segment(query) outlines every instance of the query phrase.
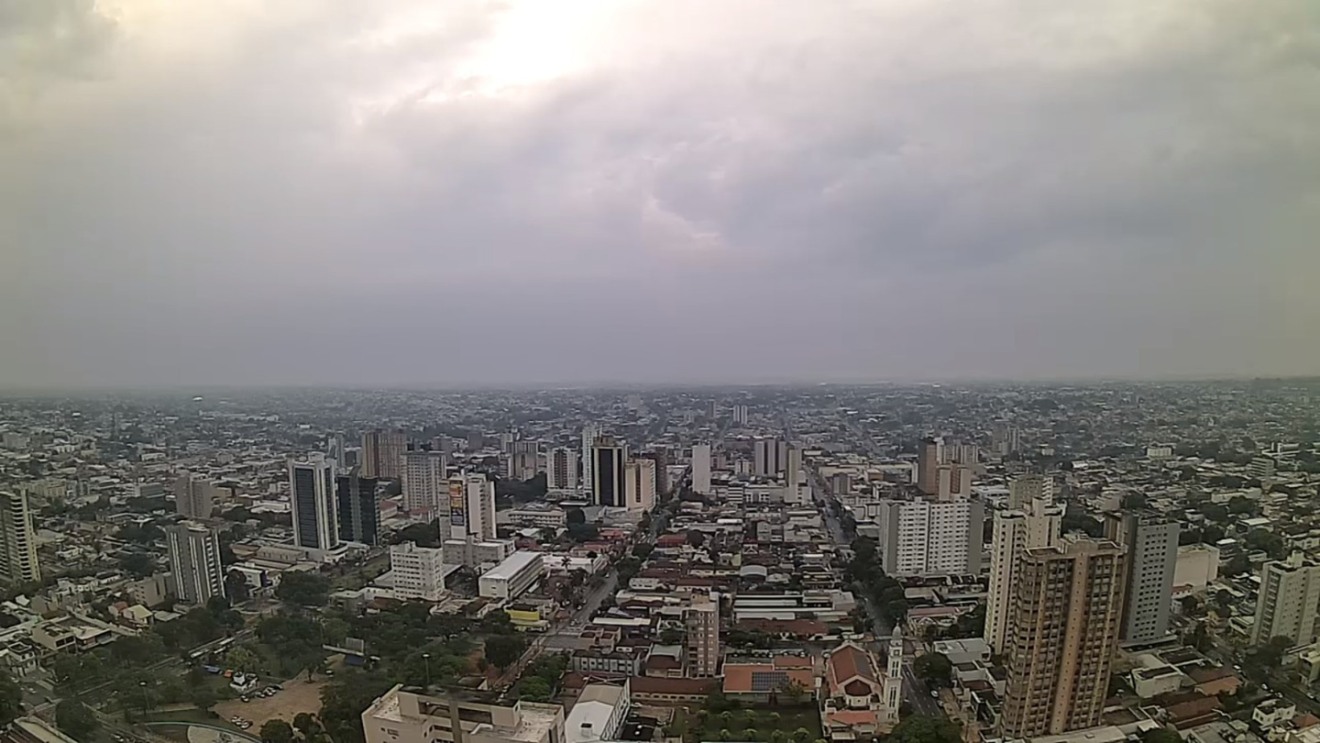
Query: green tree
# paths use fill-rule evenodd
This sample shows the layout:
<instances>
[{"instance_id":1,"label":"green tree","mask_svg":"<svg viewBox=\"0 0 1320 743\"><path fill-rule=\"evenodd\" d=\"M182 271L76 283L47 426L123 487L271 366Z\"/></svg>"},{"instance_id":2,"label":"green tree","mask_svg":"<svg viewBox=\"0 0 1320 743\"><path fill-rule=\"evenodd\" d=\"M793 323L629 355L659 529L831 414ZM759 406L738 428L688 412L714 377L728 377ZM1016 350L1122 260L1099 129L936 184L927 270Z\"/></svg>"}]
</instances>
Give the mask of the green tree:
<instances>
[{"instance_id":1,"label":"green tree","mask_svg":"<svg viewBox=\"0 0 1320 743\"><path fill-rule=\"evenodd\" d=\"M584 511L580 508L571 508L566 511L566 525L570 526L575 525L581 525L586 523L586 517Z\"/></svg>"},{"instance_id":2,"label":"green tree","mask_svg":"<svg viewBox=\"0 0 1320 743\"><path fill-rule=\"evenodd\" d=\"M354 669L339 675L321 691L322 706L320 716L323 727L335 743L365 743L360 715L374 700L386 692L395 683L392 679L382 674Z\"/></svg>"},{"instance_id":3,"label":"green tree","mask_svg":"<svg viewBox=\"0 0 1320 743\"><path fill-rule=\"evenodd\" d=\"M801 704L806 697L808 692L807 688L803 684L794 678L788 682L780 691L786 702L795 706Z\"/></svg>"},{"instance_id":4,"label":"green tree","mask_svg":"<svg viewBox=\"0 0 1320 743\"><path fill-rule=\"evenodd\" d=\"M704 545L706 538L702 532L695 530L689 530L686 535L686 539L688 544L694 547L700 548Z\"/></svg>"},{"instance_id":5,"label":"green tree","mask_svg":"<svg viewBox=\"0 0 1320 743\"><path fill-rule=\"evenodd\" d=\"M526 648L526 641L521 635L513 634L511 635L496 635L487 638L485 645L485 656L488 661L501 669L507 668L515 663L522 655Z\"/></svg>"},{"instance_id":6,"label":"green tree","mask_svg":"<svg viewBox=\"0 0 1320 743\"><path fill-rule=\"evenodd\" d=\"M807 743L811 740L812 736L811 732L806 727L799 727L792 733L792 737L795 743Z\"/></svg>"},{"instance_id":7,"label":"green tree","mask_svg":"<svg viewBox=\"0 0 1320 743\"><path fill-rule=\"evenodd\" d=\"M146 577L152 575L156 569L156 561L150 554L142 552L129 552L121 556L119 563L121 569L135 577Z\"/></svg>"},{"instance_id":8,"label":"green tree","mask_svg":"<svg viewBox=\"0 0 1320 743\"><path fill-rule=\"evenodd\" d=\"M538 676L534 676L520 681L518 685L519 698L529 701L536 702L547 702L551 699L552 690L551 685L544 679Z\"/></svg>"},{"instance_id":9,"label":"green tree","mask_svg":"<svg viewBox=\"0 0 1320 743\"><path fill-rule=\"evenodd\" d=\"M224 585L226 595L229 600L231 605L235 605L244 603L250 599L250 588L247 580L243 573L237 570L231 570L226 577Z\"/></svg>"},{"instance_id":10,"label":"green tree","mask_svg":"<svg viewBox=\"0 0 1320 743\"><path fill-rule=\"evenodd\" d=\"M72 738L79 740L89 739L99 728L99 721L91 711L82 703L73 699L67 699L59 702L55 709L56 717L55 721L58 728Z\"/></svg>"},{"instance_id":11,"label":"green tree","mask_svg":"<svg viewBox=\"0 0 1320 743\"><path fill-rule=\"evenodd\" d=\"M727 728L722 728L718 733L719 740L724 741L731 741L733 737L732 731Z\"/></svg>"},{"instance_id":12,"label":"green tree","mask_svg":"<svg viewBox=\"0 0 1320 743\"><path fill-rule=\"evenodd\" d=\"M1246 573L1250 571L1251 567L1250 561L1245 552L1240 552L1230 559L1223 571L1226 576L1235 577Z\"/></svg>"},{"instance_id":13,"label":"green tree","mask_svg":"<svg viewBox=\"0 0 1320 743\"><path fill-rule=\"evenodd\" d=\"M1147 731L1140 736L1142 743L1182 743L1182 738L1175 732L1163 727L1159 727Z\"/></svg>"},{"instance_id":14,"label":"green tree","mask_svg":"<svg viewBox=\"0 0 1320 743\"><path fill-rule=\"evenodd\" d=\"M932 689L941 688L947 688L952 686L952 665L948 657L940 653L927 653L917 658L913 664L913 671L916 676L921 679Z\"/></svg>"},{"instance_id":15,"label":"green tree","mask_svg":"<svg viewBox=\"0 0 1320 743\"><path fill-rule=\"evenodd\" d=\"M329 579L319 574L310 572L287 572L281 578L280 583L276 590L276 596L282 600L308 607L324 606L328 603L331 584Z\"/></svg>"},{"instance_id":16,"label":"green tree","mask_svg":"<svg viewBox=\"0 0 1320 743\"><path fill-rule=\"evenodd\" d=\"M274 718L265 722L260 729L259 736L263 743L293 743L295 736L293 728L286 720Z\"/></svg>"},{"instance_id":17,"label":"green tree","mask_svg":"<svg viewBox=\"0 0 1320 743\"><path fill-rule=\"evenodd\" d=\"M748 741L755 741L759 740L761 733L756 727L747 727L743 732L741 737Z\"/></svg>"},{"instance_id":18,"label":"green tree","mask_svg":"<svg viewBox=\"0 0 1320 743\"><path fill-rule=\"evenodd\" d=\"M920 715L914 715L900 721L891 733L889 743L961 743L962 736L959 725L945 718Z\"/></svg>"},{"instance_id":19,"label":"green tree","mask_svg":"<svg viewBox=\"0 0 1320 743\"><path fill-rule=\"evenodd\" d=\"M312 714L307 712L299 712L294 717L292 723L292 727L300 732L305 741L311 738L320 732L321 728L320 724Z\"/></svg>"},{"instance_id":20,"label":"green tree","mask_svg":"<svg viewBox=\"0 0 1320 743\"><path fill-rule=\"evenodd\" d=\"M236 646L225 655L225 664L236 671L246 673L260 672L262 670L260 658L249 648L242 646Z\"/></svg>"}]
</instances>

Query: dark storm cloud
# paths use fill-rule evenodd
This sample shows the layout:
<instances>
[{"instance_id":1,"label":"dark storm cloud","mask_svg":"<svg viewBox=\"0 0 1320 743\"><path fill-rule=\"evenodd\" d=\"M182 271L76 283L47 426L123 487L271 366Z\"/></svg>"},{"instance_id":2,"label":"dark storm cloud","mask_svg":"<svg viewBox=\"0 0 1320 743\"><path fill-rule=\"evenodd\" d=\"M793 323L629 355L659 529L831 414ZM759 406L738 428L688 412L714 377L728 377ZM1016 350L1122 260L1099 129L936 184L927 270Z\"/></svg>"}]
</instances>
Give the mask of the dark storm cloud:
<instances>
[{"instance_id":1,"label":"dark storm cloud","mask_svg":"<svg viewBox=\"0 0 1320 743\"><path fill-rule=\"evenodd\" d=\"M997 0L974 3L475 3L291 3L217 2L198 16L152 0L10 4L1 48L8 119L0 156L0 237L8 246L0 329L12 342L0 365L0 381L16 384L309 383L1059 376L1320 372L1320 350L1304 340L1320 309L1307 277L1320 271L1313 239L1320 218L1320 36L1306 0L1074 4Z\"/></svg>"}]
</instances>

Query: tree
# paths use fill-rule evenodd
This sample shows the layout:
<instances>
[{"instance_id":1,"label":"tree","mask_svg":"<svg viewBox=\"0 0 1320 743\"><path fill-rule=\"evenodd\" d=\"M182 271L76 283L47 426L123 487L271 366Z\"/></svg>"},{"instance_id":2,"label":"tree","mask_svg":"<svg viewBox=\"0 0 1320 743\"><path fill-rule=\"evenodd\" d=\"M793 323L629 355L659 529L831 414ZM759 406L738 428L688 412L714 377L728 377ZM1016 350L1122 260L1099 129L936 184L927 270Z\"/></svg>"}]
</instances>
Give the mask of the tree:
<instances>
[{"instance_id":1,"label":"tree","mask_svg":"<svg viewBox=\"0 0 1320 743\"><path fill-rule=\"evenodd\" d=\"M792 736L794 743L807 743L812 739L812 735L810 731L804 727L798 727L792 734Z\"/></svg>"},{"instance_id":2,"label":"tree","mask_svg":"<svg viewBox=\"0 0 1320 743\"><path fill-rule=\"evenodd\" d=\"M1180 604L1183 614L1190 617L1198 614L1200 610L1200 601L1194 596L1189 595L1180 599Z\"/></svg>"},{"instance_id":3,"label":"tree","mask_svg":"<svg viewBox=\"0 0 1320 743\"><path fill-rule=\"evenodd\" d=\"M226 595L229 599L231 605L235 605L244 603L250 599L250 589L247 579L243 573L237 570L232 570L227 574L224 585Z\"/></svg>"},{"instance_id":4,"label":"tree","mask_svg":"<svg viewBox=\"0 0 1320 743\"><path fill-rule=\"evenodd\" d=\"M702 532L695 530L689 530L686 535L687 544L698 548L704 545L706 538Z\"/></svg>"},{"instance_id":5,"label":"tree","mask_svg":"<svg viewBox=\"0 0 1320 743\"><path fill-rule=\"evenodd\" d=\"M961 743L962 737L959 725L945 718L920 715L914 715L900 721L891 734L889 739L890 743Z\"/></svg>"},{"instance_id":6,"label":"tree","mask_svg":"<svg viewBox=\"0 0 1320 743\"><path fill-rule=\"evenodd\" d=\"M260 729L259 736L263 743L293 743L295 736L293 728L288 722L278 718L273 718L265 722Z\"/></svg>"},{"instance_id":7,"label":"tree","mask_svg":"<svg viewBox=\"0 0 1320 743\"><path fill-rule=\"evenodd\" d=\"M526 648L526 640L520 635L498 635L487 638L485 645L485 657L493 664L501 669L507 668L515 663L522 655Z\"/></svg>"},{"instance_id":8,"label":"tree","mask_svg":"<svg viewBox=\"0 0 1320 743\"><path fill-rule=\"evenodd\" d=\"M1238 553L1231 558L1223 570L1224 574L1230 577L1235 577L1241 575L1250 571L1251 567L1250 561L1245 553Z\"/></svg>"},{"instance_id":9,"label":"tree","mask_svg":"<svg viewBox=\"0 0 1320 743\"><path fill-rule=\"evenodd\" d=\"M328 578L319 574L310 572L287 572L282 577L279 585L276 590L276 596L282 600L308 607L325 606L329 601L330 583Z\"/></svg>"},{"instance_id":10,"label":"tree","mask_svg":"<svg viewBox=\"0 0 1320 743\"><path fill-rule=\"evenodd\" d=\"M154 558L149 554L142 552L128 552L121 557L119 563L121 569L138 578L150 576L155 572L156 566Z\"/></svg>"},{"instance_id":11,"label":"tree","mask_svg":"<svg viewBox=\"0 0 1320 743\"><path fill-rule=\"evenodd\" d=\"M544 679L538 676L532 676L532 677L521 680L518 685L519 698L529 701L538 702L547 702L551 699L552 690L551 685Z\"/></svg>"},{"instance_id":12,"label":"tree","mask_svg":"<svg viewBox=\"0 0 1320 743\"><path fill-rule=\"evenodd\" d=\"M313 715L307 712L298 712L293 719L292 727L299 731L305 740L309 739L320 731L321 727Z\"/></svg>"},{"instance_id":13,"label":"tree","mask_svg":"<svg viewBox=\"0 0 1320 743\"><path fill-rule=\"evenodd\" d=\"M940 653L926 653L915 660L913 664L913 671L916 676L921 679L932 689L941 688L947 688L952 686L952 665L948 657Z\"/></svg>"},{"instance_id":14,"label":"tree","mask_svg":"<svg viewBox=\"0 0 1320 743\"><path fill-rule=\"evenodd\" d=\"M420 523L412 524L402 529L395 534L392 540L392 544L400 544L406 542L412 542L420 547L429 548L441 547L438 521L433 521L429 523Z\"/></svg>"},{"instance_id":15,"label":"tree","mask_svg":"<svg viewBox=\"0 0 1320 743\"><path fill-rule=\"evenodd\" d=\"M1128 493L1122 498L1121 507L1126 510L1135 510L1147 508L1147 500L1145 496L1139 493Z\"/></svg>"},{"instance_id":16,"label":"tree","mask_svg":"<svg viewBox=\"0 0 1320 743\"><path fill-rule=\"evenodd\" d=\"M323 727L335 743L365 743L361 719L362 711L393 686L394 680L381 674L356 670L351 670L337 676L322 690L320 718Z\"/></svg>"},{"instance_id":17,"label":"tree","mask_svg":"<svg viewBox=\"0 0 1320 743\"><path fill-rule=\"evenodd\" d=\"M580 508L570 508L566 513L566 525L570 526L576 524L581 525L586 523L586 517L584 511Z\"/></svg>"},{"instance_id":18,"label":"tree","mask_svg":"<svg viewBox=\"0 0 1320 743\"><path fill-rule=\"evenodd\" d=\"M727 728L722 728L718 733L719 740L724 741L731 741L733 737L731 730Z\"/></svg>"},{"instance_id":19,"label":"tree","mask_svg":"<svg viewBox=\"0 0 1320 743\"><path fill-rule=\"evenodd\" d=\"M640 560L646 560L655 548L653 544L647 543L639 543L632 548L632 555Z\"/></svg>"},{"instance_id":20,"label":"tree","mask_svg":"<svg viewBox=\"0 0 1320 743\"><path fill-rule=\"evenodd\" d=\"M781 693L789 704L797 706L804 700L807 694L807 689L802 683L795 679L793 679L781 689Z\"/></svg>"},{"instance_id":21,"label":"tree","mask_svg":"<svg viewBox=\"0 0 1320 743\"><path fill-rule=\"evenodd\" d=\"M257 672L261 670L260 660L256 654L246 647L238 646L230 650L226 655L225 659L226 665L238 672L249 673Z\"/></svg>"},{"instance_id":22,"label":"tree","mask_svg":"<svg viewBox=\"0 0 1320 743\"><path fill-rule=\"evenodd\" d=\"M1182 738L1175 732L1163 727L1159 727L1150 730L1144 733L1140 736L1142 743L1182 743Z\"/></svg>"},{"instance_id":23,"label":"tree","mask_svg":"<svg viewBox=\"0 0 1320 743\"><path fill-rule=\"evenodd\" d=\"M74 699L67 699L59 702L55 707L56 717L55 721L58 728L72 738L79 740L89 739L99 728L99 722L93 713L82 703Z\"/></svg>"}]
</instances>

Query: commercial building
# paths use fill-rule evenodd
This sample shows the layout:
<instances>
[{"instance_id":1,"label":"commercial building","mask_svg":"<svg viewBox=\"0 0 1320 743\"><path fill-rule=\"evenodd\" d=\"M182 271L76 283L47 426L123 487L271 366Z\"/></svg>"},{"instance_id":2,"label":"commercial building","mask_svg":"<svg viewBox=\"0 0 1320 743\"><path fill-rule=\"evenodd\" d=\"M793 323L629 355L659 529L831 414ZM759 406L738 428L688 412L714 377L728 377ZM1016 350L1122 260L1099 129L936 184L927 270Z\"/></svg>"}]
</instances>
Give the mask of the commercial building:
<instances>
[{"instance_id":1,"label":"commercial building","mask_svg":"<svg viewBox=\"0 0 1320 743\"><path fill-rule=\"evenodd\" d=\"M41 575L36 545L36 539L28 496L24 490L0 492L0 580L11 584L36 582L41 580Z\"/></svg>"},{"instance_id":2,"label":"commercial building","mask_svg":"<svg viewBox=\"0 0 1320 743\"><path fill-rule=\"evenodd\" d=\"M801 478L802 460L802 451L797 445L788 445L784 474L786 492L784 500L788 503L798 503L802 501L800 496L799 483Z\"/></svg>"},{"instance_id":3,"label":"commercial building","mask_svg":"<svg viewBox=\"0 0 1320 743\"><path fill-rule=\"evenodd\" d=\"M513 554L515 548L513 540L472 541L465 539L448 539L442 545L445 563L449 565L462 565L483 572L496 566Z\"/></svg>"},{"instance_id":4,"label":"commercial building","mask_svg":"<svg viewBox=\"0 0 1320 743\"><path fill-rule=\"evenodd\" d=\"M775 478L780 477L787 467L788 453L788 446L786 442L773 437L763 437L756 439L753 443L753 474L757 476Z\"/></svg>"},{"instance_id":5,"label":"commercial building","mask_svg":"<svg viewBox=\"0 0 1320 743\"><path fill-rule=\"evenodd\" d=\"M546 455L546 465L547 489L551 491L572 491L576 489L577 485L578 456L572 449L565 447L557 447L550 450Z\"/></svg>"},{"instance_id":6,"label":"commercial building","mask_svg":"<svg viewBox=\"0 0 1320 743\"><path fill-rule=\"evenodd\" d=\"M390 546L390 567L394 591L398 598L409 600L439 601L445 593L445 574L443 549L437 548L424 548L407 541Z\"/></svg>"},{"instance_id":7,"label":"commercial building","mask_svg":"<svg viewBox=\"0 0 1320 743\"><path fill-rule=\"evenodd\" d=\"M622 684L594 683L586 684L570 710L565 727L568 743L594 743L621 740L620 734L630 708L630 693L629 684L626 679Z\"/></svg>"},{"instance_id":8,"label":"commercial building","mask_svg":"<svg viewBox=\"0 0 1320 743\"><path fill-rule=\"evenodd\" d=\"M380 501L377 491L377 479L360 477L360 468L355 467L346 474L337 475L336 482L337 514L340 540L374 546L380 542Z\"/></svg>"},{"instance_id":9,"label":"commercial building","mask_svg":"<svg viewBox=\"0 0 1320 743\"><path fill-rule=\"evenodd\" d=\"M691 454L691 490L698 495L707 495L711 493L711 446L707 444L697 444L692 447Z\"/></svg>"},{"instance_id":10,"label":"commercial building","mask_svg":"<svg viewBox=\"0 0 1320 743\"><path fill-rule=\"evenodd\" d=\"M591 447L592 501L594 505L613 507L624 507L627 488L625 465L627 458L627 446L608 436L599 436Z\"/></svg>"},{"instance_id":11,"label":"commercial building","mask_svg":"<svg viewBox=\"0 0 1320 743\"><path fill-rule=\"evenodd\" d=\"M877 520L880 531L880 551L883 570L893 576L974 575L980 573L982 560L984 507L980 500L966 499L952 502L885 500L881 501Z\"/></svg>"},{"instance_id":12,"label":"commercial building","mask_svg":"<svg viewBox=\"0 0 1320 743\"><path fill-rule=\"evenodd\" d=\"M407 688L397 685L373 702L362 714L362 724L366 743L566 743L564 711L561 705L501 700L492 694L458 692L432 693L420 688Z\"/></svg>"},{"instance_id":13,"label":"commercial building","mask_svg":"<svg viewBox=\"0 0 1320 743\"><path fill-rule=\"evenodd\" d=\"M938 466L944 462L943 439L939 437L925 438L921 443L918 455L918 471L917 484L920 491L927 495L935 495L938 491L937 474Z\"/></svg>"},{"instance_id":14,"label":"commercial building","mask_svg":"<svg viewBox=\"0 0 1320 743\"><path fill-rule=\"evenodd\" d=\"M189 519L208 519L212 516L214 486L211 481L193 473L181 473L175 480L173 489L175 500L176 514Z\"/></svg>"},{"instance_id":15,"label":"commercial building","mask_svg":"<svg viewBox=\"0 0 1320 743\"><path fill-rule=\"evenodd\" d=\"M720 621L718 597L699 593L693 595L689 606L684 609L684 616L686 627L687 675L694 677L707 677L719 675L720 645Z\"/></svg>"},{"instance_id":16,"label":"commercial building","mask_svg":"<svg viewBox=\"0 0 1320 743\"><path fill-rule=\"evenodd\" d=\"M496 538L495 484L482 473L465 473L448 478L448 494L439 510L441 540L462 539L474 541L488 541Z\"/></svg>"},{"instance_id":17,"label":"commercial building","mask_svg":"<svg viewBox=\"0 0 1320 743\"><path fill-rule=\"evenodd\" d=\"M404 452L401 456L401 485L403 509L412 514L437 514L440 510L442 501L447 495L448 476L447 469L447 458L440 452L415 450Z\"/></svg>"},{"instance_id":18,"label":"commercial building","mask_svg":"<svg viewBox=\"0 0 1320 743\"><path fill-rule=\"evenodd\" d=\"M601 433L599 426L593 423L586 423L582 429L580 454L581 464L581 482L585 488L592 488L594 493L594 446L597 438Z\"/></svg>"},{"instance_id":19,"label":"commercial building","mask_svg":"<svg viewBox=\"0 0 1320 743\"><path fill-rule=\"evenodd\" d=\"M1220 552L1215 546L1201 544L1179 546L1173 581L1175 596L1202 593L1217 580L1220 560Z\"/></svg>"},{"instance_id":20,"label":"commercial building","mask_svg":"<svg viewBox=\"0 0 1320 743\"><path fill-rule=\"evenodd\" d=\"M1008 676L1000 733L1006 738L1031 738L1099 726L1108 688L1112 660L1117 648L1122 612L1125 569L1124 548L1116 542L1069 537L1054 547L1026 550L1018 565L1006 652Z\"/></svg>"},{"instance_id":21,"label":"commercial building","mask_svg":"<svg viewBox=\"0 0 1320 743\"><path fill-rule=\"evenodd\" d=\"M1320 564L1307 560L1301 552L1294 552L1286 560L1267 562L1262 569L1260 587L1253 631L1253 643L1262 644L1275 637L1288 637L1297 645L1308 645L1320 636L1317 608L1320 604Z\"/></svg>"},{"instance_id":22,"label":"commercial building","mask_svg":"<svg viewBox=\"0 0 1320 743\"><path fill-rule=\"evenodd\" d=\"M1055 547L1059 542L1064 507L1044 498L1036 498L1028 502L1026 510L1001 511L995 514L991 550L991 568L987 598L985 629L985 640L997 654L1004 651L1007 638L1009 618L1012 612L1013 586L1019 561L1026 550Z\"/></svg>"},{"instance_id":23,"label":"commercial building","mask_svg":"<svg viewBox=\"0 0 1320 743\"><path fill-rule=\"evenodd\" d=\"M625 464L625 504L629 511L640 512L649 512L654 508L656 497L656 460L648 458L634 458Z\"/></svg>"},{"instance_id":24,"label":"commercial building","mask_svg":"<svg viewBox=\"0 0 1320 743\"><path fill-rule=\"evenodd\" d=\"M540 470L541 462L540 444L536 441L516 441L511 444L511 449L507 459L506 476L513 479L524 481L534 478Z\"/></svg>"},{"instance_id":25,"label":"commercial building","mask_svg":"<svg viewBox=\"0 0 1320 743\"><path fill-rule=\"evenodd\" d=\"M401 458L407 448L407 439L404 433L398 430L390 431L374 430L364 434L362 442L362 460L361 464L363 476L370 478L401 479Z\"/></svg>"},{"instance_id":26,"label":"commercial building","mask_svg":"<svg viewBox=\"0 0 1320 743\"><path fill-rule=\"evenodd\" d=\"M491 570L479 577L479 596L501 600L509 600L519 597L540 579L545 571L542 555L536 552L524 551L517 551Z\"/></svg>"},{"instance_id":27,"label":"commercial building","mask_svg":"<svg viewBox=\"0 0 1320 743\"><path fill-rule=\"evenodd\" d=\"M1138 645L1162 641L1169 637L1174 577L1178 554L1179 526L1177 521L1151 511L1132 511L1109 515L1106 521L1106 537L1125 548L1126 570L1122 626L1120 637L1126 645Z\"/></svg>"},{"instance_id":28,"label":"commercial building","mask_svg":"<svg viewBox=\"0 0 1320 743\"><path fill-rule=\"evenodd\" d=\"M289 466L290 498L295 546L308 550L315 556L321 555L339 546L339 541L334 462L318 454L311 457L306 461L290 461Z\"/></svg>"},{"instance_id":29,"label":"commercial building","mask_svg":"<svg viewBox=\"0 0 1320 743\"><path fill-rule=\"evenodd\" d=\"M1054 497L1054 482L1051 476L1036 474L1018 476L1012 479L1009 484L1009 493L1008 508L1016 510L1027 510L1034 501L1041 500L1053 503Z\"/></svg>"},{"instance_id":30,"label":"commercial building","mask_svg":"<svg viewBox=\"0 0 1320 743\"><path fill-rule=\"evenodd\" d=\"M969 445L948 445L940 436L924 439L918 452L917 483L920 492L942 502L970 498L973 473L971 465L975 463L976 447Z\"/></svg>"},{"instance_id":31,"label":"commercial building","mask_svg":"<svg viewBox=\"0 0 1320 743\"><path fill-rule=\"evenodd\" d=\"M566 527L567 514L565 510L555 505L539 503L531 503L521 507L500 512L507 522L516 526L524 527L557 529Z\"/></svg>"},{"instance_id":32,"label":"commercial building","mask_svg":"<svg viewBox=\"0 0 1320 743\"><path fill-rule=\"evenodd\" d=\"M194 522L181 522L165 528L168 558L174 589L174 594L180 603L195 606L204 606L212 597L225 595L224 576L218 538L213 530Z\"/></svg>"}]
</instances>

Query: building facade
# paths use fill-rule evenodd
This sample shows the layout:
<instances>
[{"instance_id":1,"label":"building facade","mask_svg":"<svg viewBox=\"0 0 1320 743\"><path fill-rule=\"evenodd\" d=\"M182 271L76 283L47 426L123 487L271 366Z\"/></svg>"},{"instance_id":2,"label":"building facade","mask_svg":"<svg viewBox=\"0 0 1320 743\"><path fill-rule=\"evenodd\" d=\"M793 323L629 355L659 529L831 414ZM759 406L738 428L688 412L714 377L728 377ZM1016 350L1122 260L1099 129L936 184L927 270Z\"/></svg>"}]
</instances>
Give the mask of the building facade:
<instances>
[{"instance_id":1,"label":"building facade","mask_svg":"<svg viewBox=\"0 0 1320 743\"><path fill-rule=\"evenodd\" d=\"M578 456L573 450L567 447L554 447L546 453L546 467L547 489L551 491L574 491L577 487Z\"/></svg>"},{"instance_id":2,"label":"building facade","mask_svg":"<svg viewBox=\"0 0 1320 743\"><path fill-rule=\"evenodd\" d=\"M360 468L355 467L346 474L337 475L336 482L337 516L340 540L373 546L380 543L380 501L377 491L377 479L360 477Z\"/></svg>"},{"instance_id":3,"label":"building facade","mask_svg":"<svg viewBox=\"0 0 1320 743\"><path fill-rule=\"evenodd\" d=\"M1316 610L1320 603L1320 564L1306 559L1301 552L1294 552L1285 560L1268 562L1263 566L1252 640L1257 644L1263 644L1275 637L1288 637L1297 645L1309 644L1320 636L1320 613Z\"/></svg>"},{"instance_id":4,"label":"building facade","mask_svg":"<svg viewBox=\"0 0 1320 743\"><path fill-rule=\"evenodd\" d=\"M967 499L953 502L882 500L879 508L877 520L881 535L880 548L882 567L891 576L975 575L980 573L982 559L984 507L980 500Z\"/></svg>"},{"instance_id":5,"label":"building facade","mask_svg":"<svg viewBox=\"0 0 1320 743\"><path fill-rule=\"evenodd\" d=\"M991 568L987 598L985 630L985 640L996 653L1004 653L1012 607L1014 581L1021 556L1029 549L1051 548L1059 544L1064 507L1044 498L1036 498L1028 503L1027 510L1000 511L995 515L991 548Z\"/></svg>"},{"instance_id":6,"label":"building facade","mask_svg":"<svg viewBox=\"0 0 1320 743\"><path fill-rule=\"evenodd\" d=\"M177 514L189 519L208 519L212 516L214 486L212 482L193 473L181 473L175 480L173 489Z\"/></svg>"},{"instance_id":7,"label":"building facade","mask_svg":"<svg viewBox=\"0 0 1320 743\"><path fill-rule=\"evenodd\" d=\"M774 478L781 477L787 465L788 455L788 443L774 437L763 437L756 439L753 443L753 474L757 476Z\"/></svg>"},{"instance_id":8,"label":"building facade","mask_svg":"<svg viewBox=\"0 0 1320 743\"><path fill-rule=\"evenodd\" d=\"M374 430L364 434L362 444L362 476L370 478L401 479L401 458L407 448L407 437L402 431L394 430L390 431Z\"/></svg>"},{"instance_id":9,"label":"building facade","mask_svg":"<svg viewBox=\"0 0 1320 743\"><path fill-rule=\"evenodd\" d=\"M1067 537L1056 547L1026 550L1018 565L1006 652L1008 675L1000 732L1006 738L1029 738L1058 734L1099 725L1120 633L1125 569L1124 548L1112 541Z\"/></svg>"},{"instance_id":10,"label":"building facade","mask_svg":"<svg viewBox=\"0 0 1320 743\"><path fill-rule=\"evenodd\" d=\"M711 491L711 446L707 444L697 444L692 447L691 454L691 490L698 495L709 495Z\"/></svg>"},{"instance_id":11,"label":"building facade","mask_svg":"<svg viewBox=\"0 0 1320 743\"><path fill-rule=\"evenodd\" d=\"M41 581L41 574L36 545L36 538L28 494L24 491L0 492L0 579L11 584Z\"/></svg>"},{"instance_id":12,"label":"building facade","mask_svg":"<svg viewBox=\"0 0 1320 743\"><path fill-rule=\"evenodd\" d=\"M195 606L204 606L212 597L225 595L223 566L221 562L218 536L213 530L194 522L181 522L165 528L168 558L176 597L180 603Z\"/></svg>"},{"instance_id":13,"label":"building facade","mask_svg":"<svg viewBox=\"0 0 1320 743\"><path fill-rule=\"evenodd\" d=\"M1106 537L1125 548L1127 575L1124 582L1125 589L1121 638L1127 646L1159 642L1169 638L1174 578L1177 564L1180 528L1177 521L1151 511L1136 511L1109 515L1106 521Z\"/></svg>"},{"instance_id":14,"label":"building facade","mask_svg":"<svg viewBox=\"0 0 1320 743\"><path fill-rule=\"evenodd\" d=\"M693 594L690 605L683 611L686 627L686 661L687 675L694 677L709 677L718 675L720 655L720 618L718 597L705 594Z\"/></svg>"},{"instance_id":15,"label":"building facade","mask_svg":"<svg viewBox=\"0 0 1320 743\"><path fill-rule=\"evenodd\" d=\"M362 711L362 725L366 743L566 743L564 710L561 705L499 700L494 694L431 691L397 685Z\"/></svg>"},{"instance_id":16,"label":"building facade","mask_svg":"<svg viewBox=\"0 0 1320 743\"><path fill-rule=\"evenodd\" d=\"M403 509L409 513L422 514L438 514L441 508L441 502L447 494L448 477L447 468L447 459L442 453L422 450L406 451L401 456L401 484Z\"/></svg>"},{"instance_id":17,"label":"building facade","mask_svg":"<svg viewBox=\"0 0 1320 743\"><path fill-rule=\"evenodd\" d=\"M595 441L591 450L592 494L592 503L596 505L619 508L625 507L627 485L625 469L627 458L627 446L611 437L601 435Z\"/></svg>"},{"instance_id":18,"label":"building facade","mask_svg":"<svg viewBox=\"0 0 1320 743\"><path fill-rule=\"evenodd\" d=\"M625 464L625 504L629 511L640 512L648 512L654 508L656 497L657 482L656 471L656 460L648 458L635 458Z\"/></svg>"},{"instance_id":19,"label":"building facade","mask_svg":"<svg viewBox=\"0 0 1320 743\"><path fill-rule=\"evenodd\" d=\"M322 554L339 546L339 541L334 462L316 454L305 461L291 461L289 465L290 497L295 545L316 554Z\"/></svg>"},{"instance_id":20,"label":"building facade","mask_svg":"<svg viewBox=\"0 0 1320 743\"><path fill-rule=\"evenodd\" d=\"M445 575L443 550L439 548L424 548L407 541L390 546L390 566L394 592L399 599L410 600L439 601L445 593Z\"/></svg>"},{"instance_id":21,"label":"building facade","mask_svg":"<svg viewBox=\"0 0 1320 743\"><path fill-rule=\"evenodd\" d=\"M545 574L544 558L540 553L527 551L517 551L491 570L481 576L478 581L479 596L500 600L509 600L521 596Z\"/></svg>"}]
</instances>

